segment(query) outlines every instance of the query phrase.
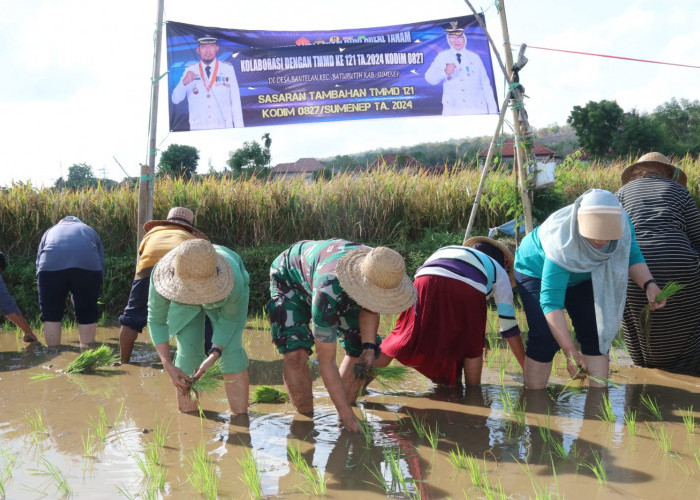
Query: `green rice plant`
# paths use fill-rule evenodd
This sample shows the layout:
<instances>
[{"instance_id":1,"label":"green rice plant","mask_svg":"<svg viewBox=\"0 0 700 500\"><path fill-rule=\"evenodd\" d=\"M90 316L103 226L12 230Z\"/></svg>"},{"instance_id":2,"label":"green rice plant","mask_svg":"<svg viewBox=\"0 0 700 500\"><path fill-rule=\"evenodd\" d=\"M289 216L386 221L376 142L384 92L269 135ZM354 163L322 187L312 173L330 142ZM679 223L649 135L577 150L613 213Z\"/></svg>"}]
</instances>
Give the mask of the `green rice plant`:
<instances>
[{"instance_id":1,"label":"green rice plant","mask_svg":"<svg viewBox=\"0 0 700 500\"><path fill-rule=\"evenodd\" d=\"M636 420L637 412L634 410L626 410L623 417L627 428L630 435L635 436L637 435Z\"/></svg>"},{"instance_id":2,"label":"green rice plant","mask_svg":"<svg viewBox=\"0 0 700 500\"><path fill-rule=\"evenodd\" d=\"M123 414L125 402L126 401L122 400L117 414L112 425L112 429L117 429L121 421Z\"/></svg>"},{"instance_id":3,"label":"green rice plant","mask_svg":"<svg viewBox=\"0 0 700 500\"><path fill-rule=\"evenodd\" d=\"M374 380L385 391L396 391L400 383L405 381L410 372L410 368L399 365L391 365L384 367L372 367L368 371L363 363L356 363L353 367L355 378L365 380L366 384Z\"/></svg>"},{"instance_id":4,"label":"green rice plant","mask_svg":"<svg viewBox=\"0 0 700 500\"><path fill-rule=\"evenodd\" d=\"M567 451L562 442L552 437L549 443L555 455L564 460L569 460L578 457L578 451L575 443L571 446L569 450Z\"/></svg>"},{"instance_id":5,"label":"green rice plant","mask_svg":"<svg viewBox=\"0 0 700 500\"><path fill-rule=\"evenodd\" d=\"M34 417L29 414L25 414L25 418L29 424L32 430L32 439L35 444L39 444L43 438L47 433L46 428L41 411L39 409L35 409Z\"/></svg>"},{"instance_id":6,"label":"green rice plant","mask_svg":"<svg viewBox=\"0 0 700 500\"><path fill-rule=\"evenodd\" d=\"M260 385L255 390L252 397L252 403L284 403L289 401L289 395L284 391L268 385Z\"/></svg>"},{"instance_id":7,"label":"green rice plant","mask_svg":"<svg viewBox=\"0 0 700 500\"><path fill-rule=\"evenodd\" d=\"M482 488L483 482L482 473L479 460L475 456L469 455L466 458L466 464L470 479L473 485L477 487ZM483 475L485 476L486 472L484 471Z\"/></svg>"},{"instance_id":8,"label":"green rice plant","mask_svg":"<svg viewBox=\"0 0 700 500\"><path fill-rule=\"evenodd\" d=\"M85 350L73 361L66 368L66 373L78 374L85 373L94 373L99 367L111 365L119 360L119 356L115 354L113 350L108 345L104 344L96 348Z\"/></svg>"},{"instance_id":9,"label":"green rice plant","mask_svg":"<svg viewBox=\"0 0 700 500\"><path fill-rule=\"evenodd\" d=\"M365 442L365 446L369 448L373 442L374 437L373 434L374 428L366 413L360 409L361 418L357 420L358 425Z\"/></svg>"},{"instance_id":10,"label":"green rice plant","mask_svg":"<svg viewBox=\"0 0 700 500\"><path fill-rule=\"evenodd\" d=\"M207 454L205 443L201 442L192 452L187 461L189 466L190 471L187 475L188 482L203 496L208 499L213 500L217 498L219 482L220 478L216 466Z\"/></svg>"},{"instance_id":11,"label":"green rice plant","mask_svg":"<svg viewBox=\"0 0 700 500\"><path fill-rule=\"evenodd\" d=\"M366 466L371 475L375 478L379 487L383 489L386 494L399 494L408 499L420 499L421 495L416 485L416 481L411 478L407 478L401 465L401 450L386 446L383 450L383 470L376 466L373 468ZM387 481L386 475L390 476L390 481Z\"/></svg>"},{"instance_id":12,"label":"green rice plant","mask_svg":"<svg viewBox=\"0 0 700 500\"><path fill-rule=\"evenodd\" d=\"M82 449L82 457L93 457L97 446L97 443L95 435L89 427L84 437L81 433Z\"/></svg>"},{"instance_id":13,"label":"green rice plant","mask_svg":"<svg viewBox=\"0 0 700 500\"><path fill-rule=\"evenodd\" d=\"M551 430L551 416L548 410L544 418L544 426L540 424L538 418L536 421L539 433L544 443L548 443L552 439Z\"/></svg>"},{"instance_id":14,"label":"green rice plant","mask_svg":"<svg viewBox=\"0 0 700 500\"><path fill-rule=\"evenodd\" d=\"M522 427L526 425L526 404L525 400L520 401L518 397L511 394L507 391L501 391L499 394L503 409L506 415L513 420L517 424Z\"/></svg>"},{"instance_id":15,"label":"green rice plant","mask_svg":"<svg viewBox=\"0 0 700 500\"><path fill-rule=\"evenodd\" d=\"M700 452L695 452L693 453L693 457L694 457L699 469L700 469Z\"/></svg>"},{"instance_id":16,"label":"green rice plant","mask_svg":"<svg viewBox=\"0 0 700 500\"><path fill-rule=\"evenodd\" d=\"M662 425L655 425L647 423L647 427L651 436L664 453L665 454L669 454L671 450L671 439L672 435L669 435L668 430Z\"/></svg>"},{"instance_id":17,"label":"green rice plant","mask_svg":"<svg viewBox=\"0 0 700 500\"><path fill-rule=\"evenodd\" d=\"M41 463L44 467L41 469L33 469L29 472L36 475L42 475L51 477L55 482L58 490L63 496L68 496L73 492L63 472L55 465L42 456Z\"/></svg>"},{"instance_id":18,"label":"green rice plant","mask_svg":"<svg viewBox=\"0 0 700 500\"><path fill-rule=\"evenodd\" d=\"M250 450L246 448L243 458L237 461L241 465L243 472L239 477L248 487L251 498L256 499L261 499L263 494L262 485L262 476L254 455Z\"/></svg>"},{"instance_id":19,"label":"green rice plant","mask_svg":"<svg viewBox=\"0 0 700 500\"><path fill-rule=\"evenodd\" d=\"M425 436L431 446L433 450L437 450L440 435L437 422L435 422L435 426L434 430L429 424L426 428L426 432Z\"/></svg>"},{"instance_id":20,"label":"green rice plant","mask_svg":"<svg viewBox=\"0 0 700 500\"><path fill-rule=\"evenodd\" d=\"M223 380L223 367L219 358L208 369L204 374L193 382L190 387L190 395L192 399L196 399L198 394L206 393L216 391L222 386Z\"/></svg>"},{"instance_id":21,"label":"green rice plant","mask_svg":"<svg viewBox=\"0 0 700 500\"><path fill-rule=\"evenodd\" d=\"M679 408L685 426L688 433L691 434L694 432L695 424L695 417L693 411L693 405L689 406L691 407L685 408Z\"/></svg>"},{"instance_id":22,"label":"green rice plant","mask_svg":"<svg viewBox=\"0 0 700 500\"><path fill-rule=\"evenodd\" d=\"M105 442L108 434L108 428L109 428L103 406L98 409L98 417L93 419L93 417L89 417L89 426L93 429L95 433L95 437L101 442Z\"/></svg>"},{"instance_id":23,"label":"green rice plant","mask_svg":"<svg viewBox=\"0 0 700 500\"><path fill-rule=\"evenodd\" d=\"M593 462L588 462L584 461L580 463L582 466L592 471L596 478L599 484L606 484L608 480L607 479L607 473L598 453L596 450L592 450Z\"/></svg>"},{"instance_id":24,"label":"green rice plant","mask_svg":"<svg viewBox=\"0 0 700 500\"><path fill-rule=\"evenodd\" d=\"M407 410L407 415L409 418L413 428L419 438L425 437L427 433L425 422L425 417L419 418L411 412Z\"/></svg>"},{"instance_id":25,"label":"green rice plant","mask_svg":"<svg viewBox=\"0 0 700 500\"><path fill-rule=\"evenodd\" d=\"M495 486L492 485L486 476L483 481L482 490L487 500L507 500L507 495L506 495L500 479Z\"/></svg>"},{"instance_id":26,"label":"green rice plant","mask_svg":"<svg viewBox=\"0 0 700 500\"><path fill-rule=\"evenodd\" d=\"M550 492L548 485L536 482L534 475L528 463L523 464L516 459L516 462L530 480L533 489L535 494L534 499L537 500L547 500L563 498L559 489L558 480L553 461L552 462L552 472L554 480L555 489L554 493Z\"/></svg>"},{"instance_id":27,"label":"green rice plant","mask_svg":"<svg viewBox=\"0 0 700 500\"><path fill-rule=\"evenodd\" d=\"M656 399L648 395L645 394L641 396L640 400L644 407L659 421L663 421L663 417L657 402L656 403Z\"/></svg>"},{"instance_id":28,"label":"green rice plant","mask_svg":"<svg viewBox=\"0 0 700 500\"><path fill-rule=\"evenodd\" d=\"M133 495L128 491L127 487L122 484L123 485L118 485L116 486L117 490L117 493L124 497L128 500L136 500L136 498L138 498Z\"/></svg>"},{"instance_id":29,"label":"green rice plant","mask_svg":"<svg viewBox=\"0 0 700 500\"><path fill-rule=\"evenodd\" d=\"M662 301L670 298L684 288L687 285L681 285L674 281L670 281L664 286L656 297L656 302L662 302ZM649 304L647 304L640 313L640 329L645 338L649 341L650 332L651 330L651 310Z\"/></svg>"},{"instance_id":30,"label":"green rice plant","mask_svg":"<svg viewBox=\"0 0 700 500\"><path fill-rule=\"evenodd\" d=\"M165 445L165 442L168 434L172 419L168 419L167 422L159 420L156 416L156 423L154 427L152 439L154 444L162 449Z\"/></svg>"},{"instance_id":31,"label":"green rice plant","mask_svg":"<svg viewBox=\"0 0 700 500\"><path fill-rule=\"evenodd\" d=\"M467 458L468 456L465 451L460 448L457 444L455 449L449 451L449 460L452 466L456 469L467 469Z\"/></svg>"},{"instance_id":32,"label":"green rice plant","mask_svg":"<svg viewBox=\"0 0 700 500\"><path fill-rule=\"evenodd\" d=\"M147 498L158 498L158 492L165 489L167 472L161 463L160 448L151 441L144 450L143 458L140 454L135 456L136 463L143 476L144 493ZM206 498L212 498L210 495Z\"/></svg>"},{"instance_id":33,"label":"green rice plant","mask_svg":"<svg viewBox=\"0 0 700 500\"><path fill-rule=\"evenodd\" d=\"M602 394L602 401L600 405L600 409L601 413L597 417L605 422L613 423L616 422L616 418L613 409L611 401L608 394Z\"/></svg>"},{"instance_id":34,"label":"green rice plant","mask_svg":"<svg viewBox=\"0 0 700 500\"><path fill-rule=\"evenodd\" d=\"M58 375L59 374L51 373L41 373L30 376L30 380L35 381L44 380L57 377Z\"/></svg>"},{"instance_id":35,"label":"green rice plant","mask_svg":"<svg viewBox=\"0 0 700 500\"><path fill-rule=\"evenodd\" d=\"M314 495L325 496L326 492L326 481L323 472L317 467L310 466L304 458L301 452L301 445L296 445L293 441L287 448L287 455L297 471L305 479L305 486L296 486L299 490L308 496Z\"/></svg>"}]
</instances>

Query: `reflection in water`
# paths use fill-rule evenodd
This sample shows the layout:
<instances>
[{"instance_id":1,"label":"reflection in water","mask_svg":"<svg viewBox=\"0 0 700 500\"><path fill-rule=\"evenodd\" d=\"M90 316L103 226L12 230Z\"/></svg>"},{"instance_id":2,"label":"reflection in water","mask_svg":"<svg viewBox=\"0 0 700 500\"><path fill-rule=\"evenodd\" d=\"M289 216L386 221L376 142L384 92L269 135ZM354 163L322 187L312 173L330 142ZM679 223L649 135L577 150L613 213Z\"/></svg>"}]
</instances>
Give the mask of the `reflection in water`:
<instances>
[{"instance_id":1,"label":"reflection in water","mask_svg":"<svg viewBox=\"0 0 700 500\"><path fill-rule=\"evenodd\" d=\"M119 488L135 497L148 496L147 482L137 462L146 458L158 425L170 424L160 460L166 471L165 487L155 495L165 498L191 498L199 495L188 480L192 451L203 444L220 477L219 498L242 498L248 496L239 462L247 450L253 453L261 472L264 495L303 498L304 479L287 458L287 447L297 445L307 463L323 472L331 498L448 498L489 496L483 488L503 489L505 496L519 498L536 497L536 488L553 495L558 491L568 498L697 497L698 430L688 434L679 411L693 405L696 418L700 421L699 379L622 365L612 377L619 385L596 390L568 383L561 373L551 378L558 384L545 391L524 391L519 374L500 369L506 357L490 351L482 387L437 388L415 372L394 393L371 385L354 410L368 421L367 435L349 433L341 429L338 416L315 370L315 410L311 416L298 415L290 404L254 404L248 416L230 416L224 392L202 396L203 415L177 413L170 383L144 333L137 341L132 364L107 369L109 376L69 375L59 372L78 355L76 331L63 337L69 345L54 354L37 345L30 351L18 350L15 334L0 334L0 389L3 395L3 416L0 426L0 480L8 498L60 497L55 479L30 473L42 469L45 459L59 468L76 498L110 498L119 496ZM275 351L265 330L245 332L251 359L251 391L259 384L282 385L281 358ZM473 485L466 470L455 465L450 455L458 452L478 458L480 485ZM88 457L84 450L84 439L103 413L107 422L105 434ZM598 456L609 481L601 485L588 467ZM116 348L118 329L98 329L98 338ZM638 435L632 435L624 424L624 414L635 411ZM601 420L604 397L608 396L615 423ZM39 411L45 430L35 431L30 423ZM669 451L665 452L658 441L660 433L667 433ZM645 406L652 400L663 417L661 421ZM30 378L45 373L58 375L47 379ZM434 432L436 439L431 445L425 430Z\"/></svg>"}]
</instances>

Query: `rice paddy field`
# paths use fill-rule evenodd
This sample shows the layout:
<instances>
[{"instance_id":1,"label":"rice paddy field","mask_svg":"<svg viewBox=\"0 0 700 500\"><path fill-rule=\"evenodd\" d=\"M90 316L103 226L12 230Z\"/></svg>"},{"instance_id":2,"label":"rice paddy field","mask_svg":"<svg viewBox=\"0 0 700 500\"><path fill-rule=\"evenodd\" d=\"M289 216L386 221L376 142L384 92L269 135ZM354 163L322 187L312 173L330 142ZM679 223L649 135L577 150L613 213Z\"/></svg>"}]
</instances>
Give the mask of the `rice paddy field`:
<instances>
[{"instance_id":1,"label":"rice paddy field","mask_svg":"<svg viewBox=\"0 0 700 500\"><path fill-rule=\"evenodd\" d=\"M172 499L321 498L535 498L700 498L700 379L632 366L622 344L613 349L609 389L595 389L567 380L564 359L556 358L549 389L542 391L524 391L521 371L510 352L494 341L486 354L481 388L439 388L413 370L395 387L381 387L374 381L358 401L354 414L362 421L362 432L354 435L342 429L312 357L315 403L314 415L298 415L288 402L251 404L248 416L231 417L223 389L202 395L200 413L178 413L175 392L145 332L139 337L131 364L98 368L93 374L67 373L63 370L79 356L77 331L64 332L61 352L51 353L42 345L26 346L14 330L0 332L0 389L4 403L0 423L0 498L165 498ZM272 346L266 320L251 318L243 338L250 357L251 396L256 388L265 384L282 390L281 357ZM98 327L98 341L118 350L118 329ZM392 325L388 317L380 333L385 337Z\"/></svg>"}]
</instances>

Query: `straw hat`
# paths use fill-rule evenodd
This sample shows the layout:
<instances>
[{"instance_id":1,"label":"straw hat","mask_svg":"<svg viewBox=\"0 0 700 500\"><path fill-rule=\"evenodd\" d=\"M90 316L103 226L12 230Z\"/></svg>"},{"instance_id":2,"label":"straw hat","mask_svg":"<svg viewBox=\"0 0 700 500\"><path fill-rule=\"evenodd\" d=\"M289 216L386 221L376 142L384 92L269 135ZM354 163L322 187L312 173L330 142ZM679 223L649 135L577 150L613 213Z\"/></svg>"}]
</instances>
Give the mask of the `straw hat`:
<instances>
[{"instance_id":1,"label":"straw hat","mask_svg":"<svg viewBox=\"0 0 700 500\"><path fill-rule=\"evenodd\" d=\"M194 217L193 213L190 209L183 207L172 207L169 212L166 220L154 220L144 223L144 231L146 232L150 231L153 227L164 225L179 225L189 230L195 237L203 239L209 239L206 235L195 228L193 224Z\"/></svg>"},{"instance_id":2,"label":"straw hat","mask_svg":"<svg viewBox=\"0 0 700 500\"><path fill-rule=\"evenodd\" d=\"M342 256L337 263L336 272L341 286L354 301L364 308L377 313L392 314L403 312L415 303L417 296L416 291L410 279L405 272L405 263L403 257L395 251L386 247L371 248L363 247L351 251Z\"/></svg>"},{"instance_id":3,"label":"straw hat","mask_svg":"<svg viewBox=\"0 0 700 500\"><path fill-rule=\"evenodd\" d=\"M629 182L633 179L633 174L642 166L652 166L656 168L660 174L679 183L684 186L687 186L687 176L681 169L673 164L667 156L657 152L652 152L644 155L636 162L630 165L624 169L621 175L621 180L623 185Z\"/></svg>"},{"instance_id":4,"label":"straw hat","mask_svg":"<svg viewBox=\"0 0 700 500\"><path fill-rule=\"evenodd\" d=\"M616 196L609 191L598 189L592 189L583 194L577 211L578 231L582 237L598 240L617 240L623 238L622 213L622 207Z\"/></svg>"},{"instance_id":5,"label":"straw hat","mask_svg":"<svg viewBox=\"0 0 700 500\"><path fill-rule=\"evenodd\" d=\"M182 243L166 254L156 265L152 275L155 289L159 294L168 299L179 303L196 305L214 303L222 300L228 296L234 285L233 271L230 265L224 257L217 253L213 246L209 241L201 239L192 239Z\"/></svg>"},{"instance_id":6,"label":"straw hat","mask_svg":"<svg viewBox=\"0 0 700 500\"><path fill-rule=\"evenodd\" d=\"M491 257L498 259L491 254L489 246L496 249L502 254L504 263L504 268L507 272L511 283L512 288L516 287L516 283L514 275L514 254L506 245L499 241L485 236L475 236L468 239L464 244L464 246L473 248L487 254Z\"/></svg>"}]
</instances>

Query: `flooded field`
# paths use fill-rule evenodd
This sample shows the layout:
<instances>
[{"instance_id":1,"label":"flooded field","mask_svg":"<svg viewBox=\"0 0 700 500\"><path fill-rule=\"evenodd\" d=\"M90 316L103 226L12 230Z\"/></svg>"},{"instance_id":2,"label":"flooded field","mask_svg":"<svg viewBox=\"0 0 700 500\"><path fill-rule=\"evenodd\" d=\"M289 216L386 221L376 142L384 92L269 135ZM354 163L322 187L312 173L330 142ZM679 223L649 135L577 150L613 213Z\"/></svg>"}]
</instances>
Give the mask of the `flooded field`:
<instances>
[{"instance_id":1,"label":"flooded field","mask_svg":"<svg viewBox=\"0 0 700 500\"><path fill-rule=\"evenodd\" d=\"M373 383L357 403L356 415L365 421L361 435L342 431L335 411L318 375L314 383L316 409L312 418L296 414L290 404L253 404L248 417L230 417L224 392L203 395L201 415L177 413L174 389L145 333L139 337L132 364L105 368L100 375L70 375L60 371L78 356L77 332L63 333L64 350L50 354L41 345L27 350L15 331L1 331L0 336L0 393L3 397L0 424L0 498L247 498L324 496L341 499L404 498L700 498L700 379L633 367L623 351L614 352L612 386L606 391L567 382L563 359L559 359L553 385L546 391L523 391L521 371L507 350L489 350L481 388L440 390L414 371L401 386L388 391ZM251 395L257 385L282 386L281 357L272 346L264 323L246 329L245 342L250 358ZM118 328L98 328L98 340L118 349ZM290 459L290 450L298 450L295 460Z\"/></svg>"}]
</instances>

